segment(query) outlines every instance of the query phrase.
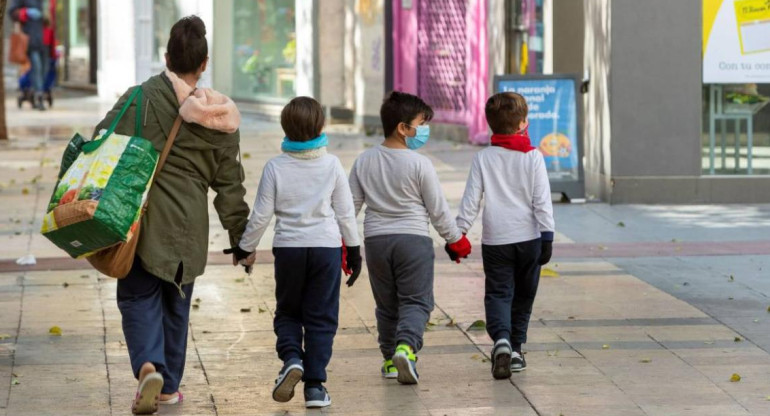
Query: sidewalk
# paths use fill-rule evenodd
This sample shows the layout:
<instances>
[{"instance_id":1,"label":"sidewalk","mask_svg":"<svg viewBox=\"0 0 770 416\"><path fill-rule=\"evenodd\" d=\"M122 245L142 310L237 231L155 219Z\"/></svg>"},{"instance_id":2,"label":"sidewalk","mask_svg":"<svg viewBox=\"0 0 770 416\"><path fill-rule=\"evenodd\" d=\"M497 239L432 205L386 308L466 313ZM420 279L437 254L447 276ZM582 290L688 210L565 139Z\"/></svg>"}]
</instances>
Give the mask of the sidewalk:
<instances>
[{"instance_id":1,"label":"sidewalk","mask_svg":"<svg viewBox=\"0 0 770 416\"><path fill-rule=\"evenodd\" d=\"M460 266L448 261L436 236L436 304L419 362L420 385L404 386L380 378L373 301L365 270L355 287L342 289L340 324L327 384L334 404L324 411L305 411L301 397L287 404L273 403L269 393L280 365L275 354L272 327L274 279L268 251L272 235L265 236L254 275L246 276L218 253L228 243L214 211L210 209L211 239L210 265L195 287L187 366L182 388L186 398L184 405L161 409L164 415L268 415L328 413L346 415L623 415L770 415L770 299L770 242L770 206L655 207L590 205L556 205L557 239L554 261L542 278L526 349L529 369L507 381L493 381L489 371L490 340L483 331L468 331L470 324L484 317L479 223L469 232L475 253ZM109 106L90 97L58 101L56 109L43 113L9 111L9 119L18 139L0 147L0 381L0 415L128 415L136 384L132 378L115 299L115 280L99 276L84 263L71 261L37 233L56 176L60 154L75 128L85 135ZM425 153L433 160L453 210L460 201L470 160L478 148L432 140ZM242 152L251 204L263 163L279 152L280 134L276 126L247 118L243 131ZM378 142L377 138L333 133L330 150L349 168L358 153ZM16 258L33 253L40 262L34 268L15 265ZM52 325L61 327L62 336L48 335ZM729 381L735 372L742 377L737 383Z\"/></svg>"}]
</instances>

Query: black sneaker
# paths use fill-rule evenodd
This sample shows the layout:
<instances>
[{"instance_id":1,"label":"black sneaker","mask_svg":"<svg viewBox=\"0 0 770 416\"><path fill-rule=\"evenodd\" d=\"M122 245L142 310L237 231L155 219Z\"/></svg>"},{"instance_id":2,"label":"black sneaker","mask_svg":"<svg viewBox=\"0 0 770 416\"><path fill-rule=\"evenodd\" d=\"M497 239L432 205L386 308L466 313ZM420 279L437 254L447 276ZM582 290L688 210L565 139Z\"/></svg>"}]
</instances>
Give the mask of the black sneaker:
<instances>
[{"instance_id":1,"label":"black sneaker","mask_svg":"<svg viewBox=\"0 0 770 416\"><path fill-rule=\"evenodd\" d=\"M511 358L511 363L510 368L511 372L520 372L526 370L527 365L525 360L523 356L519 352L513 351Z\"/></svg>"},{"instance_id":2,"label":"black sneaker","mask_svg":"<svg viewBox=\"0 0 770 416\"><path fill-rule=\"evenodd\" d=\"M512 349L510 342L504 338L496 341L492 350L492 374L495 379L506 379L511 377Z\"/></svg>"},{"instance_id":3,"label":"black sneaker","mask_svg":"<svg viewBox=\"0 0 770 416\"><path fill-rule=\"evenodd\" d=\"M302 378L304 370L301 360L295 358L287 361L279 373L272 394L273 399L278 402L288 402L294 397L294 389L296 385Z\"/></svg>"},{"instance_id":4,"label":"black sneaker","mask_svg":"<svg viewBox=\"0 0 770 416\"><path fill-rule=\"evenodd\" d=\"M331 399L328 392L324 386L305 386L304 393L306 404L306 408L319 408L326 407L331 405Z\"/></svg>"}]
</instances>

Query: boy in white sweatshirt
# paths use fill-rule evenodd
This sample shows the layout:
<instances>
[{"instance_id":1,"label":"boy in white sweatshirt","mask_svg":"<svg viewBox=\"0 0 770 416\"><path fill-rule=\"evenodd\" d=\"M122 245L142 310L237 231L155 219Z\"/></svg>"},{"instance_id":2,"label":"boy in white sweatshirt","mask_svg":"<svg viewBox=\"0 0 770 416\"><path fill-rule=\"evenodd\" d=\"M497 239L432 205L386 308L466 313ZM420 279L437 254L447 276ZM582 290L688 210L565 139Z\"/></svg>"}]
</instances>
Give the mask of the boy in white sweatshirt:
<instances>
[{"instance_id":1,"label":"boy in white sweatshirt","mask_svg":"<svg viewBox=\"0 0 770 416\"><path fill-rule=\"evenodd\" d=\"M254 252L273 215L276 219L273 253L275 257L276 305L274 328L277 338L276 350L284 365L279 374L272 395L275 401L286 402L293 398L295 385L302 379L305 383L304 394L307 408L329 406L331 400L323 384L326 380L326 368L331 358L333 341L338 325L341 265L350 273L349 286L358 276L361 269L360 244L353 203L346 174L338 158L326 152L328 141L322 131L325 119L322 106L310 97L296 97L284 108L281 115L281 125L286 135L282 145L283 154L268 161L264 169L251 216L236 253L236 258L249 267L254 261ZM341 243L344 239L347 260L345 268Z\"/></svg>"},{"instance_id":2,"label":"boy in white sweatshirt","mask_svg":"<svg viewBox=\"0 0 770 416\"><path fill-rule=\"evenodd\" d=\"M397 378L401 384L417 384L416 354L422 348L424 331L434 306L433 287L435 253L428 226L430 222L447 242L446 249L451 259L458 262L470 254L471 245L455 223L441 189L435 169L428 158L414 151L424 145L429 137L428 123L433 115L432 109L417 96L394 91L383 102L380 113L385 136L383 143L362 153L355 162L350 175L350 184L357 214L365 202L367 206L364 223L365 246L370 282L376 305L375 311L380 349L384 359L381 371L384 378Z\"/></svg>"},{"instance_id":3,"label":"boy in white sweatshirt","mask_svg":"<svg viewBox=\"0 0 770 416\"><path fill-rule=\"evenodd\" d=\"M486 103L486 119L492 131L491 146L477 153L473 160L457 219L457 225L465 233L470 229L478 214L482 197L485 203L482 221L482 255L485 278L485 306L487 332L495 343L492 352L492 372L495 379L508 379L512 373L526 370L526 363L520 348L525 342L530 317L539 282L540 268L551 260L554 225L549 180L542 154L533 147L527 132L527 102L521 95L510 92L494 94Z\"/></svg>"}]
</instances>

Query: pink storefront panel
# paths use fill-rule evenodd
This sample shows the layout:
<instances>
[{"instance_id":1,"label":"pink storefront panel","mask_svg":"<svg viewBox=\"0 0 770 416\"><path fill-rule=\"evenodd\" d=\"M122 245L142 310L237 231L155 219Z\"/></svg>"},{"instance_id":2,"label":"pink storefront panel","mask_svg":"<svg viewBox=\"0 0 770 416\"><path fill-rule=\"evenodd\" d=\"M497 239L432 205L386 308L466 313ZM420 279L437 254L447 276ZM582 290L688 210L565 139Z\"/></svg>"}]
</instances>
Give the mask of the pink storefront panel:
<instances>
[{"instance_id":1,"label":"pink storefront panel","mask_svg":"<svg viewBox=\"0 0 770 416\"><path fill-rule=\"evenodd\" d=\"M410 2L397 0L393 2L394 87L398 90L419 95L435 109L437 121L468 126L470 142L485 143L489 140L483 109L487 93L487 80L486 0L415 0Z\"/></svg>"}]
</instances>

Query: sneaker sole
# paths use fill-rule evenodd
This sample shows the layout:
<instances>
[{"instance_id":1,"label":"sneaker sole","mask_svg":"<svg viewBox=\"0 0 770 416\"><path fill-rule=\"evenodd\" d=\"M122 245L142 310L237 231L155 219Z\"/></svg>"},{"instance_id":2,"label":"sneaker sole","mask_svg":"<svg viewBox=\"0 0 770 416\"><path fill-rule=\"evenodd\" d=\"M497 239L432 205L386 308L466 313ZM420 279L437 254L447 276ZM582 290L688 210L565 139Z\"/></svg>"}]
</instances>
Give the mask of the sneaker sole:
<instances>
[{"instance_id":1,"label":"sneaker sole","mask_svg":"<svg viewBox=\"0 0 770 416\"><path fill-rule=\"evenodd\" d=\"M389 374L383 374L382 377L386 379L397 379L398 377L398 373L391 373Z\"/></svg>"},{"instance_id":2,"label":"sneaker sole","mask_svg":"<svg viewBox=\"0 0 770 416\"><path fill-rule=\"evenodd\" d=\"M518 373L526 370L526 367L522 367L522 368L515 369L511 368L510 371L513 373Z\"/></svg>"},{"instance_id":3,"label":"sneaker sole","mask_svg":"<svg viewBox=\"0 0 770 416\"><path fill-rule=\"evenodd\" d=\"M511 354L506 352L502 352L494 356L494 365L492 371L493 377L498 380L503 379L507 379L511 377L512 370L511 367Z\"/></svg>"},{"instance_id":4,"label":"sneaker sole","mask_svg":"<svg viewBox=\"0 0 770 416\"><path fill-rule=\"evenodd\" d=\"M404 384L418 384L418 378L412 367L408 358L404 355L395 355L393 358L393 362L398 371L397 379L399 383Z\"/></svg>"},{"instance_id":5,"label":"sneaker sole","mask_svg":"<svg viewBox=\"0 0 770 416\"><path fill-rule=\"evenodd\" d=\"M298 367L293 367L287 370L287 373L282 381L274 387L272 395L273 399L278 402L288 402L294 397L294 389L296 385L301 379L303 375L303 370Z\"/></svg>"},{"instance_id":6,"label":"sneaker sole","mask_svg":"<svg viewBox=\"0 0 770 416\"><path fill-rule=\"evenodd\" d=\"M331 400L327 400L329 401L307 401L306 404L306 408L321 408L330 406L332 404Z\"/></svg>"}]
</instances>

